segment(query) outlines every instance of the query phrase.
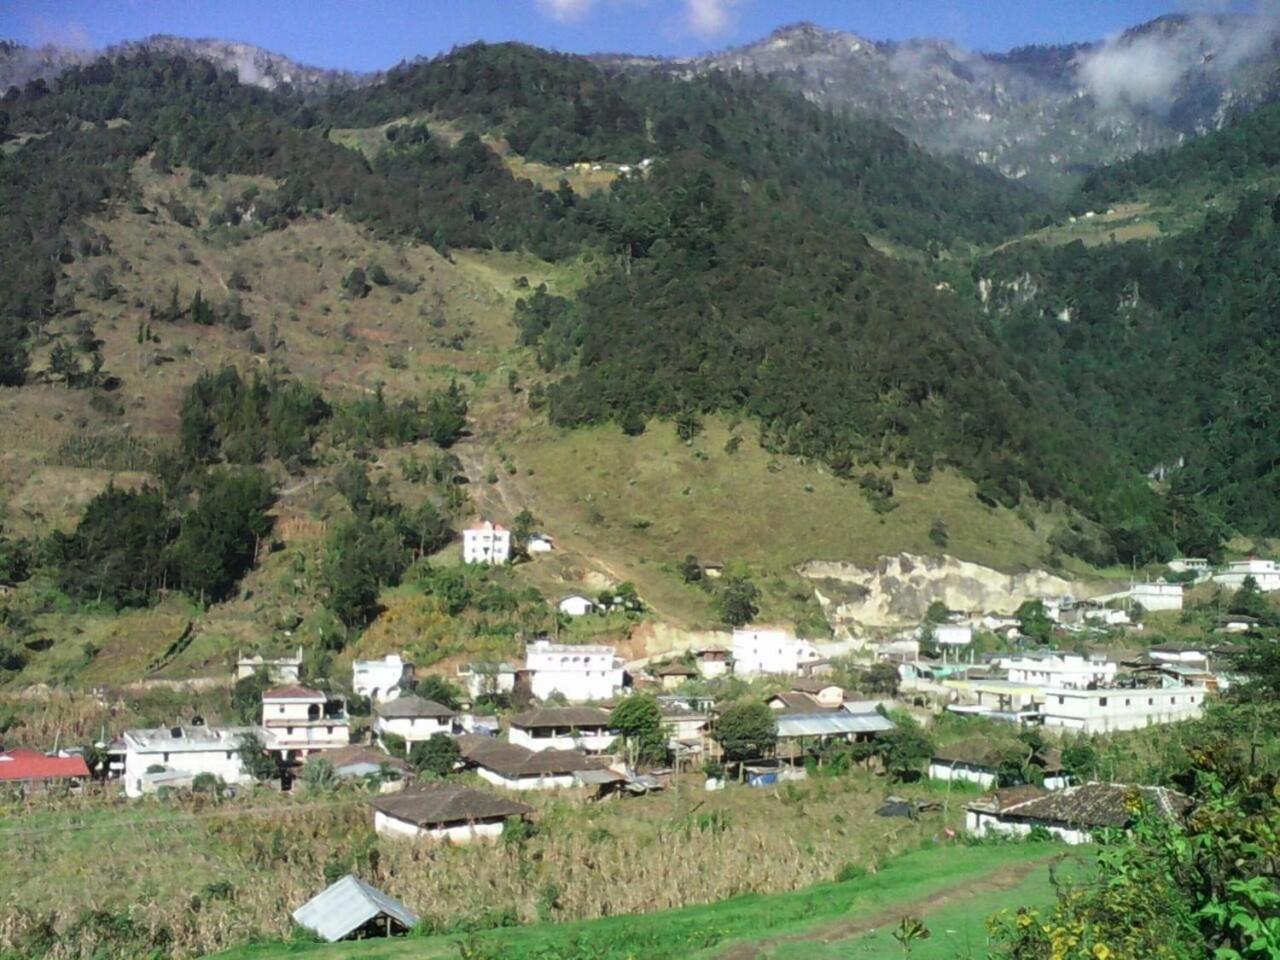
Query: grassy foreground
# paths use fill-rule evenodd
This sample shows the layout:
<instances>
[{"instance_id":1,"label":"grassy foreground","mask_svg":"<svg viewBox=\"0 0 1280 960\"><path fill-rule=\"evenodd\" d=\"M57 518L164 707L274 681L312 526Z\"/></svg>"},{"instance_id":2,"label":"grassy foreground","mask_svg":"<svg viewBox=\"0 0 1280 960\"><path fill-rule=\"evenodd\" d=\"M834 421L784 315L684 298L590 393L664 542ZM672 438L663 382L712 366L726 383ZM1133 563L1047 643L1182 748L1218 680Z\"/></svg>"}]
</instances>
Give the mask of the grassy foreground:
<instances>
[{"instance_id":1,"label":"grassy foreground","mask_svg":"<svg viewBox=\"0 0 1280 960\"><path fill-rule=\"evenodd\" d=\"M875 874L774 896L746 896L710 905L598 920L501 929L468 935L445 935L329 945L295 943L249 946L218 955L221 960L266 960L303 955L316 958L358 957L373 960L398 957L536 960L656 960L671 957L733 958L888 957L901 955L888 930L905 913L920 917L935 931L932 938L918 946L913 956L922 958L963 956L969 946L980 952L985 943L985 917L1008 904L1050 901L1049 865L1066 853L1067 847L1035 843L968 847L951 845L916 851L896 859ZM625 882L624 877L602 881Z\"/></svg>"}]
</instances>

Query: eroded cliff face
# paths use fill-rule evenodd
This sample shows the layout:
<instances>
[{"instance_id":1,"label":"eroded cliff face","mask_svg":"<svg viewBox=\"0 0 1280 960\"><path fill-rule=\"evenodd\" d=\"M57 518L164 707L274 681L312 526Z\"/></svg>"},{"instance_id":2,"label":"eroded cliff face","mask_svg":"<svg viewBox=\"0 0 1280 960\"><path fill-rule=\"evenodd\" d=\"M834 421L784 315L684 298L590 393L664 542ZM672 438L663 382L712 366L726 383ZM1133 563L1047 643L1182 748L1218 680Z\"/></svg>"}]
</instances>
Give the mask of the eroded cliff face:
<instances>
[{"instance_id":1,"label":"eroded cliff face","mask_svg":"<svg viewBox=\"0 0 1280 960\"><path fill-rule=\"evenodd\" d=\"M866 568L840 561L811 561L798 568L798 572L812 582L828 620L839 634L855 628L898 628L918 625L932 602L940 601L953 611L1013 613L1026 600L1071 594L1079 596L1083 593L1079 584L1043 571L1007 574L985 566L945 556L920 556L906 553L882 557L874 567Z\"/></svg>"}]
</instances>

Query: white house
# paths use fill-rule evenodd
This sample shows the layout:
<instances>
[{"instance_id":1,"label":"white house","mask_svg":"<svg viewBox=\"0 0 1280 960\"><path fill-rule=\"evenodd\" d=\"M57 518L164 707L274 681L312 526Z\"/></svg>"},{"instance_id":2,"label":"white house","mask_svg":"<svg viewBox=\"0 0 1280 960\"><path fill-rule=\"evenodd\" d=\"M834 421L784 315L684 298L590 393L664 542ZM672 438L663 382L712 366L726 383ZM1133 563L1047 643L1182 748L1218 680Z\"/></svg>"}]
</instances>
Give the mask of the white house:
<instances>
[{"instance_id":1,"label":"white house","mask_svg":"<svg viewBox=\"0 0 1280 960\"><path fill-rule=\"evenodd\" d=\"M934 632L934 641L941 646L960 647L970 645L972 641L972 626L968 624L948 624L944 623L935 625Z\"/></svg>"},{"instance_id":2,"label":"white house","mask_svg":"<svg viewBox=\"0 0 1280 960\"><path fill-rule=\"evenodd\" d=\"M445 783L432 783L372 799L375 831L382 836L415 839L447 840L453 843L466 843L475 840L491 840L500 836L509 817L525 818L533 810L525 804L477 790Z\"/></svg>"},{"instance_id":3,"label":"white house","mask_svg":"<svg viewBox=\"0 0 1280 960\"><path fill-rule=\"evenodd\" d=\"M1208 560L1204 558L1177 558L1168 562L1167 566L1170 571L1177 573L1194 573L1197 580L1207 579L1211 574L1211 568Z\"/></svg>"},{"instance_id":4,"label":"white house","mask_svg":"<svg viewBox=\"0 0 1280 960\"><path fill-rule=\"evenodd\" d=\"M930 779L972 782L984 787L991 787L997 784L1001 765L1013 752L1010 745L997 743L985 738L975 737L938 748L931 758L927 773Z\"/></svg>"},{"instance_id":5,"label":"white house","mask_svg":"<svg viewBox=\"0 0 1280 960\"><path fill-rule=\"evenodd\" d=\"M729 650L721 647L705 647L692 650L696 669L703 679L714 679L728 674L732 667L732 658Z\"/></svg>"},{"instance_id":6,"label":"white house","mask_svg":"<svg viewBox=\"0 0 1280 960\"><path fill-rule=\"evenodd\" d=\"M615 738L609 726L609 716L604 710L588 707L543 707L515 715L510 720L508 738L511 743L534 751L551 750L581 750L587 753L601 753L607 750Z\"/></svg>"},{"instance_id":7,"label":"white house","mask_svg":"<svg viewBox=\"0 0 1280 960\"><path fill-rule=\"evenodd\" d=\"M1115 662L1073 655L1061 655L1056 654L1040 657L1007 657L999 660L999 666L1007 672L1007 679L1012 683L1053 687L1083 688L1093 684L1107 684L1114 680L1118 667Z\"/></svg>"},{"instance_id":8,"label":"white house","mask_svg":"<svg viewBox=\"0 0 1280 960\"><path fill-rule=\"evenodd\" d=\"M511 554L511 534L507 527L486 520L463 530L463 561L468 564L479 564L502 565L509 561Z\"/></svg>"},{"instance_id":9,"label":"white house","mask_svg":"<svg viewBox=\"0 0 1280 960\"><path fill-rule=\"evenodd\" d=\"M1153 725L1197 718L1201 715L1207 693L1205 686L1194 686L1126 689L1118 688L1088 690L1063 688L1046 690L1041 710L1044 726L1083 732L1088 734L1140 729Z\"/></svg>"},{"instance_id":10,"label":"white house","mask_svg":"<svg viewBox=\"0 0 1280 960\"><path fill-rule=\"evenodd\" d=\"M1168 583L1160 580L1153 583L1134 584L1130 590L1130 599L1147 611L1180 611L1183 606L1183 583Z\"/></svg>"},{"instance_id":11,"label":"white house","mask_svg":"<svg viewBox=\"0 0 1280 960\"><path fill-rule=\"evenodd\" d=\"M1190 798L1169 788L1105 783L1089 783L1050 792L1031 786L1012 787L969 804L966 809L966 829L973 834L995 833L1011 836L1025 836L1038 826L1071 845L1091 842L1095 831L1106 829L1128 829L1136 819L1136 810L1144 806L1155 815L1178 818L1190 808Z\"/></svg>"},{"instance_id":12,"label":"white house","mask_svg":"<svg viewBox=\"0 0 1280 960\"><path fill-rule=\"evenodd\" d=\"M303 659L302 647L298 647L294 655L275 658L267 658L260 654L249 656L240 655L236 665L236 679L241 679L264 671L274 683L298 683Z\"/></svg>"},{"instance_id":13,"label":"white house","mask_svg":"<svg viewBox=\"0 0 1280 960\"><path fill-rule=\"evenodd\" d=\"M806 640L796 638L789 630L773 627L752 626L734 629L732 637L732 655L735 675L752 676L761 674L800 675L802 666L822 658L815 646Z\"/></svg>"},{"instance_id":14,"label":"white house","mask_svg":"<svg viewBox=\"0 0 1280 960\"><path fill-rule=\"evenodd\" d=\"M352 667L353 674L352 687L354 693L368 698L375 703L394 699L410 686L414 678L413 664L398 654L389 654L380 659L372 660L354 660Z\"/></svg>"},{"instance_id":15,"label":"white house","mask_svg":"<svg viewBox=\"0 0 1280 960\"><path fill-rule=\"evenodd\" d=\"M590 757L578 751L554 749L534 751L520 745L499 741L493 738L472 738L464 750L464 760L480 778L493 785L513 791L565 789L580 785L579 774L585 771L605 770L608 766L604 758Z\"/></svg>"},{"instance_id":16,"label":"white house","mask_svg":"<svg viewBox=\"0 0 1280 960\"><path fill-rule=\"evenodd\" d=\"M1276 561L1256 558L1252 558L1230 563L1222 570L1213 576L1214 581L1236 589L1242 586L1246 577L1252 577L1261 591L1266 592L1280 590L1280 565Z\"/></svg>"},{"instance_id":17,"label":"white house","mask_svg":"<svg viewBox=\"0 0 1280 960\"><path fill-rule=\"evenodd\" d=\"M514 689L517 675L519 669L516 665L504 662L481 662L477 661L460 665L457 669L457 676L473 700L483 696L492 696L511 693Z\"/></svg>"},{"instance_id":18,"label":"white house","mask_svg":"<svg viewBox=\"0 0 1280 960\"><path fill-rule=\"evenodd\" d=\"M558 603L557 608L561 613L573 617L583 616L592 613L596 608L597 604L589 598L579 595L571 595L563 599Z\"/></svg>"},{"instance_id":19,"label":"white house","mask_svg":"<svg viewBox=\"0 0 1280 960\"><path fill-rule=\"evenodd\" d=\"M529 554L546 553L554 552L555 546L554 538L545 534L533 534L528 539L526 545L526 549Z\"/></svg>"},{"instance_id":20,"label":"white house","mask_svg":"<svg viewBox=\"0 0 1280 960\"><path fill-rule=\"evenodd\" d=\"M345 746L349 743L349 728L344 703L341 698L330 697L323 692L295 685L264 690L262 720L268 750L281 754L283 760L303 758L315 752Z\"/></svg>"},{"instance_id":21,"label":"white house","mask_svg":"<svg viewBox=\"0 0 1280 960\"><path fill-rule=\"evenodd\" d=\"M578 645L556 644L543 639L526 646L526 661L525 668L529 675L532 695L541 700L558 693L571 701L605 700L617 695L624 687L624 662L617 657L614 647L602 645Z\"/></svg>"},{"instance_id":22,"label":"white house","mask_svg":"<svg viewBox=\"0 0 1280 960\"><path fill-rule=\"evenodd\" d=\"M402 737L408 744L427 740L435 734L452 734L457 712L437 702L409 694L378 705L374 710L375 717L373 727L380 740L386 733Z\"/></svg>"},{"instance_id":23,"label":"white house","mask_svg":"<svg viewBox=\"0 0 1280 960\"><path fill-rule=\"evenodd\" d=\"M126 730L122 736L125 747L123 777L126 796L135 798L154 791L157 783L151 770L158 767L163 768L169 782L183 781L189 786L189 780L202 773L209 773L228 783L246 783L251 779L244 769L238 752L244 735L254 732L252 728L214 728L199 726L170 728Z\"/></svg>"}]
</instances>

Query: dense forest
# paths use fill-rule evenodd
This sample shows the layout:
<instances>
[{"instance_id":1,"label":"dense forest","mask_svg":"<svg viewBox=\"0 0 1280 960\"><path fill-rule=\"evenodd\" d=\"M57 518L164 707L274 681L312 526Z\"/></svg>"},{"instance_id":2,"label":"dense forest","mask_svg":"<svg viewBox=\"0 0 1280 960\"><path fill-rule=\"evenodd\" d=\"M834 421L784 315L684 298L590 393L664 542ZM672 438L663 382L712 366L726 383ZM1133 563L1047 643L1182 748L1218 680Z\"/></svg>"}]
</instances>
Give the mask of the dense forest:
<instances>
[{"instance_id":1,"label":"dense forest","mask_svg":"<svg viewBox=\"0 0 1280 960\"><path fill-rule=\"evenodd\" d=\"M1273 387L1280 375L1280 289L1280 198L1267 191L1246 189L1227 211L1208 213L1200 228L1164 239L1087 248L1078 242L1057 248L1022 243L976 264L974 280L993 280L990 307L1001 340L1056 401L1137 468L1165 480L1168 501L1184 508L1165 519L1180 523L1152 536L1212 557L1227 527L1256 536L1280 533L1280 411ZM1271 107L1174 152L1135 159L1086 183L1082 195L1093 200L1130 195L1112 191L1161 190L1198 180L1244 188L1280 161L1280 112Z\"/></svg>"},{"instance_id":2,"label":"dense forest","mask_svg":"<svg viewBox=\"0 0 1280 960\"><path fill-rule=\"evenodd\" d=\"M1275 530L1265 449L1252 447L1260 462L1228 477L1190 465L1169 491L1156 491L1141 474L1160 459L1201 454L1173 448L1196 391L1177 391L1181 367L1157 364L1156 337L1134 350L1100 318L1135 268L1114 251L1034 251L1021 246L979 268L999 277L1045 269L1044 289L1082 300L1063 349L1039 341L1061 334L1033 302L1002 313L994 325L917 263L1010 237L1048 221L1054 210L1027 190L960 162L930 157L883 124L824 111L754 75L714 74L692 81L605 74L587 62L516 45L473 46L392 72L384 83L316 101L245 87L207 64L145 54L71 70L51 86L39 81L3 96L0 130L32 138L0 159L1 247L11 268L0 279L0 380L20 384L26 375L25 343L45 319L69 307L55 298L60 265L102 252L83 217L111 202L132 203L129 167L143 157L157 168L272 176L281 186L246 200L263 229L282 229L310 211L337 212L377 233L452 248L525 249L547 260L600 252L594 276L573 301L534 292L516 310L521 336L553 378L546 395L551 421L569 426L608 419L635 433L654 415L695 420L715 410L749 415L772 449L824 460L850 478L872 464L899 466L926 480L936 464L954 464L975 479L984 502L1014 506L1024 497L1064 500L1080 513L1054 543L1095 562L1159 559L1181 549L1212 552L1231 524L1252 531ZM654 164L589 197L516 179L481 136L499 137L527 158L558 164L581 160ZM1238 297L1208 277L1200 293L1160 278L1171 256L1155 256L1150 280L1166 299L1183 290L1183 310L1234 309L1242 330L1224 344L1251 354L1261 345L1247 330L1265 286ZM240 440L285 461L306 451L281 449L264 403L277 404L309 430L323 414L315 397L263 397L247 387L240 415L257 426ZM1142 431L1141 443L1114 426L1132 401L1154 425L1160 390L1135 392L1141 355L1180 413ZM200 462L255 463L195 417L183 446ZM328 140L329 127L387 124L385 146L372 160ZM1224 224L1224 261L1267 242L1269 223L1259 207L1245 226ZM1252 434L1224 430L1216 417L1215 454L1232 455ZM910 261L894 261L872 247L868 235L916 250ZM1069 292L1084 263L1100 276L1086 295ZM1124 348L1123 362L1050 360ZM447 140L431 130L442 117L471 132ZM217 219L234 223L248 211L232 202ZM1188 251L1211 270L1206 244L1188 242ZM1115 443L1095 442L1101 428Z\"/></svg>"}]
</instances>

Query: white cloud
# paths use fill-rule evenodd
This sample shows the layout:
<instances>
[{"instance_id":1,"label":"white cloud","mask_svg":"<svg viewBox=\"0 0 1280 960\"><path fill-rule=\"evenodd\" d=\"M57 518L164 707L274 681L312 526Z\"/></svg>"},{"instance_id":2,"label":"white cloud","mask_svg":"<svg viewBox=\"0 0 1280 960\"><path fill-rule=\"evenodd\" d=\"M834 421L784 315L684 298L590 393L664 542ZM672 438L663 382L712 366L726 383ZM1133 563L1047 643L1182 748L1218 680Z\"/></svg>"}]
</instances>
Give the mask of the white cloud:
<instances>
[{"instance_id":1,"label":"white cloud","mask_svg":"<svg viewBox=\"0 0 1280 960\"><path fill-rule=\"evenodd\" d=\"M703 39L713 39L726 33L733 27L733 8L738 5L739 0L685 0L685 24L689 32Z\"/></svg>"},{"instance_id":2,"label":"white cloud","mask_svg":"<svg viewBox=\"0 0 1280 960\"><path fill-rule=\"evenodd\" d=\"M535 0L535 5L541 13L563 23L567 23L580 20L590 13L596 4L596 0Z\"/></svg>"},{"instance_id":3,"label":"white cloud","mask_svg":"<svg viewBox=\"0 0 1280 960\"><path fill-rule=\"evenodd\" d=\"M87 29L79 21L67 19L52 19L36 15L27 18L27 22L37 46L49 45L77 50L92 50L93 44Z\"/></svg>"}]
</instances>

